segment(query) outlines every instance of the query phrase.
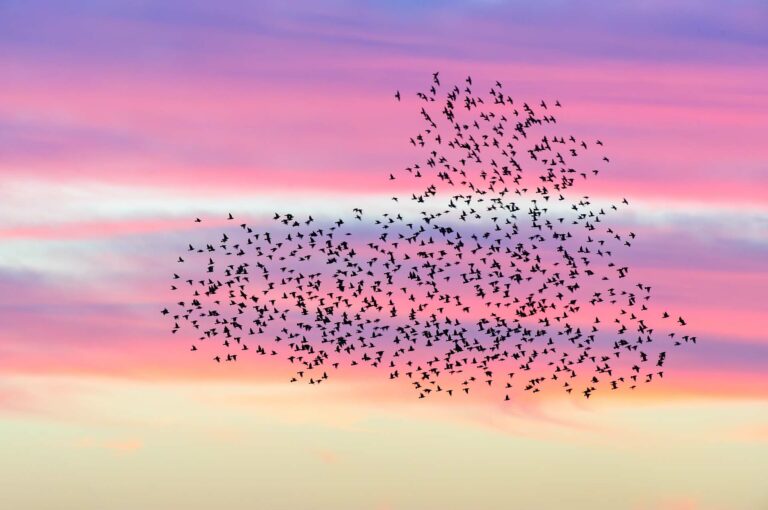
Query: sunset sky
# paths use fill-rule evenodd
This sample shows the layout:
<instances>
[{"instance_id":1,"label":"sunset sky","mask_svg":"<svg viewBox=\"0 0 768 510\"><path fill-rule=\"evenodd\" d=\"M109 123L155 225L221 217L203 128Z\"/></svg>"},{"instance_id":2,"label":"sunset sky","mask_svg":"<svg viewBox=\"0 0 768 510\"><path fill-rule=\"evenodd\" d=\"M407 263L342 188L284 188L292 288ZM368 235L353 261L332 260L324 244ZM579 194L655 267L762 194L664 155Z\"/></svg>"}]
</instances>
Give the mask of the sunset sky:
<instances>
[{"instance_id":1,"label":"sunset sky","mask_svg":"<svg viewBox=\"0 0 768 510\"><path fill-rule=\"evenodd\" d=\"M0 0L0 508L25 509L555 509L759 510L768 508L768 6L764 0L651 0L285 1ZM595 200L629 199L632 207L618 219L639 234L628 261L639 278L653 283L655 298L684 316L700 344L675 354L661 382L629 392L595 395L518 395L511 403L482 398L418 400L407 385L370 370L351 371L318 387L290 384L286 368L252 356L227 367L190 353L188 338L173 336L159 312L170 301L169 278L189 239L214 235L229 211L258 225L278 210L308 213L322 220L348 215L355 206L389 207L388 173L411 163L408 139L420 121L415 103L394 101L394 90L413 95L436 70L448 81L504 82L507 92L526 101L561 100L563 129L604 140L613 164L589 189ZM210 220L208 233L192 221L199 216Z\"/></svg>"}]
</instances>

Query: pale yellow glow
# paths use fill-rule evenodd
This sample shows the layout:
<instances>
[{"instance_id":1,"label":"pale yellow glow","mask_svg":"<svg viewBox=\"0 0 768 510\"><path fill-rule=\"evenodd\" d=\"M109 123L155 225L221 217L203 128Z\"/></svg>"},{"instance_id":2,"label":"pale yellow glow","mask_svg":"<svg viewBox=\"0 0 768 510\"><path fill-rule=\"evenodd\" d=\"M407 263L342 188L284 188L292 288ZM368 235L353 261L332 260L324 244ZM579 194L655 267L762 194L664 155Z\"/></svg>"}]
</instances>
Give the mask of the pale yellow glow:
<instances>
[{"instance_id":1,"label":"pale yellow glow","mask_svg":"<svg viewBox=\"0 0 768 510\"><path fill-rule=\"evenodd\" d=\"M757 432L768 420L768 406L762 400L700 400L637 404L615 400L585 404L580 400L550 400L534 405L499 405L367 399L343 386L308 387L277 384L165 383L104 379L24 376L7 378L3 389L8 402L0 427L4 450L0 462L3 508L66 509L195 509L224 508L231 509L492 508L593 509L760 509L768 505L764 475L768 470L768 437Z\"/></svg>"}]
</instances>

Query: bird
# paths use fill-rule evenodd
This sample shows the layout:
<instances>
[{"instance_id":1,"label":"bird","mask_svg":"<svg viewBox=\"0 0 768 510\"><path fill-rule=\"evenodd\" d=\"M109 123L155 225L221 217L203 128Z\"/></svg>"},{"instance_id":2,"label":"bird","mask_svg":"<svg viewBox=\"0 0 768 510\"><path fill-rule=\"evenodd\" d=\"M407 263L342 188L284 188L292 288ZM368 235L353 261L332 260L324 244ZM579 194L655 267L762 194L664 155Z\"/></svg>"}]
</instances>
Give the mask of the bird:
<instances>
[{"instance_id":1,"label":"bird","mask_svg":"<svg viewBox=\"0 0 768 510\"><path fill-rule=\"evenodd\" d=\"M361 204L335 219L280 211L253 224L227 222L226 230L206 242L184 242L184 272L172 273L174 297L160 311L173 333L194 341L189 351L207 351L222 370L250 354L267 360L280 355L292 366L285 379L315 385L328 381L330 372L346 367L370 367L395 384L410 384L419 400L446 397L475 398L470 389L479 385L509 403L515 391L537 394L560 390L574 398L595 399L602 389L631 391L645 384L658 384L663 372L651 369L666 363L666 346L696 345L696 337L674 335L687 321L655 321L672 316L667 309L660 313L651 300L651 284L633 281L630 266L623 260L637 235L611 226L611 216L627 199L600 207L584 186L602 175L600 165L610 163L608 155L596 154L597 168L588 156L594 148L575 132L554 132L562 106L557 99L549 110L545 101L520 102L501 94L502 80L494 80L488 94L474 94L472 77L443 89L437 72L433 72L416 112L422 128L406 138L415 160L401 170L385 172L380 180L404 180L404 191L391 198L397 205L374 213ZM599 138L593 146L605 147Z\"/></svg>"}]
</instances>

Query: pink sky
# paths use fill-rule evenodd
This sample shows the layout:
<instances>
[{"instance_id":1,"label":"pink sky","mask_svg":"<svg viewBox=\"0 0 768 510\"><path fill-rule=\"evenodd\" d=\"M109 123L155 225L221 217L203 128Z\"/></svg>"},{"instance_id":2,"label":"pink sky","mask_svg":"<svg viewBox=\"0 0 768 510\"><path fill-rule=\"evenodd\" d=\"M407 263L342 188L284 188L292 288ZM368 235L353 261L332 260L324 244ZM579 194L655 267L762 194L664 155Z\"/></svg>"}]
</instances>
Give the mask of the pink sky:
<instances>
[{"instance_id":1,"label":"pink sky","mask_svg":"<svg viewBox=\"0 0 768 510\"><path fill-rule=\"evenodd\" d=\"M685 423L697 437L718 441L717 433L684 421L699 412L723 427L723 441L744 441L755 448L742 465L745 480L765 463L768 386L768 91L768 7L761 1L506 2L502 1L436 2L254 2L93 2L68 0L0 3L0 418L9 417L8 435L44 460L45 442L22 433L36 427L62 447L61 458L87 458L97 468L125 462L156 447L161 433L127 425L133 411L142 416L172 406L177 385L228 384L227 396L205 391L206 403L187 403L174 419L191 421L209 405L237 416L239 406L253 404L264 420L309 423L297 442L319 438L325 425L281 401L282 390L267 396L240 395L237 385L280 385L284 368L257 358L225 370L189 354L189 339L171 336L159 312L170 296L167 287L176 256L190 240L218 234L228 210L260 223L277 211L300 210L324 219L348 214L361 201L371 208L388 207L391 194L411 192L403 180L390 185L386 175L412 162L408 138L420 122L413 94L437 69L448 83L471 74L477 83L501 80L516 98L562 101L561 128L604 140L613 165L586 190L598 201L629 199L633 207L620 217L621 226L639 234L626 257L636 274L654 285L655 299L684 314L700 345L675 354L665 380L634 395L612 396L594 409L552 397L504 410L480 397L477 417L467 401L446 412L445 434L489 429L526 437L544 413L552 423L604 419L617 432L632 418L648 424L640 436L663 452L665 439ZM315 398L301 392L292 405L316 409L313 398L332 407L343 424L375 420L355 407L381 401L380 426L400 438L395 419L431 424L429 411L412 411L412 394L401 386L380 384L383 373L350 370ZM768 493L746 492L738 482L697 483L693 474L657 498L638 496L631 484L623 486L636 508L758 508ZM342 470L351 457L342 438L333 437L328 445L309 444L310 457L330 470ZM550 440L577 447L589 441L568 429L515 446L536 460ZM212 443L197 443L202 458L221 440L246 434L235 425L210 419ZM410 503L395 480L376 504L380 508L428 508ZM61 508L119 508L100 500L61 493ZM132 500L144 508L171 508L175 500L165 493L153 500ZM124 404L101 402L94 381L103 381ZM99 428L99 413L118 413L121 426ZM336 506L330 498L317 508L362 508L353 496ZM383 452L379 460L357 459L360 470L389 462ZM678 406L679 421L662 423L666 406ZM597 501L584 495L570 506L579 509ZM196 216L206 216L210 230L194 228ZM122 465L134 480L142 480L139 467ZM645 465L640 451L620 461ZM676 455L681 466L693 458L680 449ZM729 442L723 455L744 453ZM394 90L404 91L403 103L393 101ZM309 480L310 467L303 466L298 477ZM595 446L608 460L612 447ZM701 480L716 480L714 471L701 474ZM0 475L14 470L0 461ZM489 509L502 500L488 497ZM512 423L518 410L526 420Z\"/></svg>"}]
</instances>

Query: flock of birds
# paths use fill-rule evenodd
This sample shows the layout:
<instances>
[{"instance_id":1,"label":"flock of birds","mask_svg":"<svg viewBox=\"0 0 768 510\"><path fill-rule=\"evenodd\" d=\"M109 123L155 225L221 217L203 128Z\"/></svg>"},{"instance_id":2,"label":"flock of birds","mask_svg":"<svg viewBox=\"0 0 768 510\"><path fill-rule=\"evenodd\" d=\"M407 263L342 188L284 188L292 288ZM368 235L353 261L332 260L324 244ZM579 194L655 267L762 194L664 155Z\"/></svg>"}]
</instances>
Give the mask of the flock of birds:
<instances>
[{"instance_id":1,"label":"flock of birds","mask_svg":"<svg viewBox=\"0 0 768 510\"><path fill-rule=\"evenodd\" d=\"M424 128L409 140L420 154L418 160L388 180L408 179L412 194L392 197L392 211L366 216L361 207L333 222L275 212L270 229L254 227L228 216L234 225L213 242L189 246L173 276L172 290L184 296L162 313L172 319L172 332L191 331L195 338L191 351L209 351L213 363L231 363L250 352L260 356L283 356L296 368L290 380L320 384L339 366L371 366L391 379L406 379L421 398L436 394L469 394L475 387L498 392L507 401L516 389L536 393L550 387L589 397L600 388L633 388L663 377L668 348L696 342L696 337L684 333L685 319L650 308L651 285L632 280L630 268L620 262L620 252L632 246L635 233L607 225L608 216L629 204L626 199L601 206L576 189L602 172L609 161L601 141L556 133L560 101L532 105L512 99L497 80L487 93L478 93L471 78L449 88L442 87L439 73L434 73L428 90L415 94Z\"/></svg>"}]
</instances>

